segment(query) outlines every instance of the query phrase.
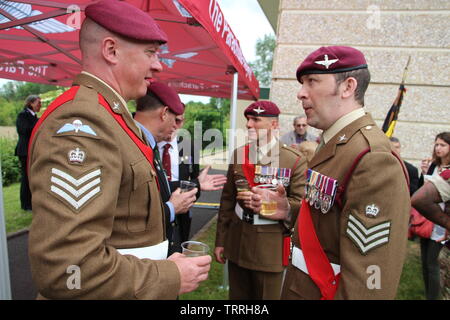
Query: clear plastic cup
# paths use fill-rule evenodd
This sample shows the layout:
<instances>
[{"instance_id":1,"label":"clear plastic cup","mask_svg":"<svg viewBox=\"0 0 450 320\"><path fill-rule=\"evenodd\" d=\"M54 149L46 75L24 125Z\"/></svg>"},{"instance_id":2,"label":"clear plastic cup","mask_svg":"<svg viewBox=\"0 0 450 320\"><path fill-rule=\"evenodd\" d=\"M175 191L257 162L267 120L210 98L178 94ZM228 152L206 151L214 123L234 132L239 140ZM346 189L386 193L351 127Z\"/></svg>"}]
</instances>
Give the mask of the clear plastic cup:
<instances>
[{"instance_id":1,"label":"clear plastic cup","mask_svg":"<svg viewBox=\"0 0 450 320\"><path fill-rule=\"evenodd\" d=\"M273 198L272 192L276 191L276 186L275 186L271 184L263 184L265 185L261 185L255 186L259 189L263 191L261 195L262 199L262 203L261 210L259 214L263 216L269 216L275 214L277 207L277 202L271 198Z\"/></svg>"},{"instance_id":2,"label":"clear plastic cup","mask_svg":"<svg viewBox=\"0 0 450 320\"><path fill-rule=\"evenodd\" d=\"M182 243L181 242L181 246L183 255L190 257L194 257L207 255L209 251L209 246L206 244L202 242L194 241L186 241Z\"/></svg>"}]
</instances>

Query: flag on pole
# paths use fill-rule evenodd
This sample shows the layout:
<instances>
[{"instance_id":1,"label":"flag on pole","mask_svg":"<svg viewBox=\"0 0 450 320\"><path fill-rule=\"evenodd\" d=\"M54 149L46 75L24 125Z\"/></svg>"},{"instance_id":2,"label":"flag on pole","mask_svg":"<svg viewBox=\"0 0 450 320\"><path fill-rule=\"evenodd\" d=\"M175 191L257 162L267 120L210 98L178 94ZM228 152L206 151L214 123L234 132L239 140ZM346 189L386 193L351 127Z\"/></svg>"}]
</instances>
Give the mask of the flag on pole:
<instances>
[{"instance_id":1,"label":"flag on pole","mask_svg":"<svg viewBox=\"0 0 450 320\"><path fill-rule=\"evenodd\" d=\"M386 137L392 137L398 118L398 116L403 99L404 94L406 91L404 84L406 77L407 72L411 57L409 56L406 66L404 70L403 78L398 90L397 96L387 114L382 127L383 132L388 136Z\"/></svg>"}]
</instances>

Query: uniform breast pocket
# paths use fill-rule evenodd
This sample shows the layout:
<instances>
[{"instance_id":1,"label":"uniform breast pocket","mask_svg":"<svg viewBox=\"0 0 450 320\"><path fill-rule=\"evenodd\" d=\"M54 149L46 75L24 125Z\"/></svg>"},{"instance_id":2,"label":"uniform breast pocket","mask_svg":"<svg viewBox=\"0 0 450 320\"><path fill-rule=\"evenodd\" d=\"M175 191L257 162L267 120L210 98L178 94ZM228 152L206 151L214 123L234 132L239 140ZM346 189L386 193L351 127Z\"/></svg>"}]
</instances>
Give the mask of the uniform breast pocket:
<instances>
[{"instance_id":1,"label":"uniform breast pocket","mask_svg":"<svg viewBox=\"0 0 450 320\"><path fill-rule=\"evenodd\" d=\"M146 231L150 215L150 206L151 202L150 191L150 187L155 178L152 172L151 166L145 158L131 164L132 176L132 188L129 199L129 215L127 225L128 230L131 232L141 232Z\"/></svg>"},{"instance_id":2,"label":"uniform breast pocket","mask_svg":"<svg viewBox=\"0 0 450 320\"><path fill-rule=\"evenodd\" d=\"M282 259L282 240L283 242L282 227L278 224L271 225L256 226L256 239L258 250L260 251L257 257L258 261L257 262L263 265L269 266L270 265L281 265Z\"/></svg>"}]
</instances>

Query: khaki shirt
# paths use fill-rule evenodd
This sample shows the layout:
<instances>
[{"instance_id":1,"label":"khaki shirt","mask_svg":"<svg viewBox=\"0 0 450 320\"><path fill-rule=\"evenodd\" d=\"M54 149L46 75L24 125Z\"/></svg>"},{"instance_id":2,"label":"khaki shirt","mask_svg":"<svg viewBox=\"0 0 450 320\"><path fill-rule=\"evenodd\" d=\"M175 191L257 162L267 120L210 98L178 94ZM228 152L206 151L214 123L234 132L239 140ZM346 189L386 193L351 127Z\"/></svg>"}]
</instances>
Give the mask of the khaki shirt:
<instances>
[{"instance_id":1,"label":"khaki shirt","mask_svg":"<svg viewBox=\"0 0 450 320\"><path fill-rule=\"evenodd\" d=\"M235 213L237 191L235 185L236 180L245 178L242 168L242 161L244 153L243 147L235 150L233 158L234 162L228 166L227 181L223 190L218 218L215 247L224 247L224 256L239 266L252 270L271 272L281 272L285 269L282 264L282 257L283 235L290 235L290 230L286 228L281 221L276 224L264 225L253 225L243 221ZM262 159L257 163L269 166L273 163L276 167L292 169L290 184L286 189L293 219L297 216L304 193L306 162L306 158L300 158L300 154L296 150L276 142L268 157Z\"/></svg>"},{"instance_id":2,"label":"khaki shirt","mask_svg":"<svg viewBox=\"0 0 450 320\"><path fill-rule=\"evenodd\" d=\"M136 145L106 109L98 103L100 93L116 113L122 115L129 128L140 137L139 132L124 103L113 90L88 73L76 76L74 83L80 87L74 99L60 106L42 123L33 140L29 161L30 185L33 197L33 218L29 238L29 250L32 276L42 297L53 299L176 299L180 285L180 277L177 265L173 261L141 259L128 255L121 255L116 249L152 246L165 240L164 214L154 170ZM72 265L80 270L80 288L67 288L72 275L69 271Z\"/></svg>"}]
</instances>

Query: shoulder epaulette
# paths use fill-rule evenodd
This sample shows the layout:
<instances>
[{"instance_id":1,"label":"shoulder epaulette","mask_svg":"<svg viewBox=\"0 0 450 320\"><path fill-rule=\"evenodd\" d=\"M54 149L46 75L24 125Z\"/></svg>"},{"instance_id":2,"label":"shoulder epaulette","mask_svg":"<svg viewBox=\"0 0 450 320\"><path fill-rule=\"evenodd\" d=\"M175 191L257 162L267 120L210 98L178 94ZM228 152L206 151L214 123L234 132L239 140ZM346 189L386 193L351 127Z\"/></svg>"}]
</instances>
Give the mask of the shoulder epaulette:
<instances>
[{"instance_id":1,"label":"shoulder epaulette","mask_svg":"<svg viewBox=\"0 0 450 320\"><path fill-rule=\"evenodd\" d=\"M368 144L369 144L370 150L372 152L391 152L390 145L386 143L385 137L383 133L379 130L373 130L377 127L372 126L371 124L360 129L360 131L365 138Z\"/></svg>"},{"instance_id":2,"label":"shoulder epaulette","mask_svg":"<svg viewBox=\"0 0 450 320\"><path fill-rule=\"evenodd\" d=\"M293 153L297 156L301 156L301 154L298 150L291 147L286 144L280 142L282 148L292 152Z\"/></svg>"}]
</instances>

